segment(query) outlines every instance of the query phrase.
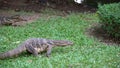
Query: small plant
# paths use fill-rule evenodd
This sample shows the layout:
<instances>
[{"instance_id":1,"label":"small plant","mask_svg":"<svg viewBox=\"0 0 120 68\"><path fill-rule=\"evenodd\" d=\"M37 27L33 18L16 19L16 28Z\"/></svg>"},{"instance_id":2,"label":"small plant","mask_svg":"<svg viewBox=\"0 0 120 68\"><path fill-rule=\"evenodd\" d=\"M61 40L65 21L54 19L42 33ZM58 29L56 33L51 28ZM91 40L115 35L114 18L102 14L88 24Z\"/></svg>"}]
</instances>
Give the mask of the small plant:
<instances>
[{"instance_id":1,"label":"small plant","mask_svg":"<svg viewBox=\"0 0 120 68\"><path fill-rule=\"evenodd\" d=\"M106 4L101 6L100 4L99 6L98 13L97 11L100 21L100 22L102 25L103 29L105 29L107 31L108 35L114 37L119 38L120 36L120 3L115 3L111 4Z\"/></svg>"}]
</instances>

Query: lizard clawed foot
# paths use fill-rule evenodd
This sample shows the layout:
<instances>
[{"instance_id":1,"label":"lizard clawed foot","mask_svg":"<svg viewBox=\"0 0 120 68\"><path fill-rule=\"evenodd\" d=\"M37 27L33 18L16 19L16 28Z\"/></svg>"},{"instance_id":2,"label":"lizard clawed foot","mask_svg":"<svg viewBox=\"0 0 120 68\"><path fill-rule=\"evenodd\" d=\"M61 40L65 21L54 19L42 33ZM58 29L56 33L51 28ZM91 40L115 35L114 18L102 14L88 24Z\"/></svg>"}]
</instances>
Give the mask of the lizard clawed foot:
<instances>
[{"instance_id":1,"label":"lizard clawed foot","mask_svg":"<svg viewBox=\"0 0 120 68\"><path fill-rule=\"evenodd\" d=\"M51 54L46 54L46 58L47 56L49 59L50 55Z\"/></svg>"}]
</instances>

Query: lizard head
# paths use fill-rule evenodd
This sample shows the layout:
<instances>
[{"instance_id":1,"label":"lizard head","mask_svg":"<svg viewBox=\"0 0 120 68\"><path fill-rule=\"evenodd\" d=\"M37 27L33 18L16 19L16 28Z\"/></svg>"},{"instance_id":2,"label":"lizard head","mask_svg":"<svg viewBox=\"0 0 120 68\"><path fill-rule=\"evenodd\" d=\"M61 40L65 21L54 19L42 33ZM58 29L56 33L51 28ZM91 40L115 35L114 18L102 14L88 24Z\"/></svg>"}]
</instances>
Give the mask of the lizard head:
<instances>
[{"instance_id":1,"label":"lizard head","mask_svg":"<svg viewBox=\"0 0 120 68\"><path fill-rule=\"evenodd\" d=\"M66 46L74 44L73 43L73 42L66 40L56 40L54 41L53 41L55 45L60 46Z\"/></svg>"}]
</instances>

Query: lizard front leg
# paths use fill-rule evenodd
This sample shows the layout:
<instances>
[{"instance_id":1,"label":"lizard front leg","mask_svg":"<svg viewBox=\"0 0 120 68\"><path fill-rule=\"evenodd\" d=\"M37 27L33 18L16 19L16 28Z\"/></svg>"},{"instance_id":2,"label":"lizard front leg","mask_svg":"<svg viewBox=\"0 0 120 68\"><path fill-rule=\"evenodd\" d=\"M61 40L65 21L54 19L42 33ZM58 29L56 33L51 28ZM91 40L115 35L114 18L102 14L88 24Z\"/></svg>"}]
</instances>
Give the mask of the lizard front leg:
<instances>
[{"instance_id":1,"label":"lizard front leg","mask_svg":"<svg viewBox=\"0 0 120 68\"><path fill-rule=\"evenodd\" d=\"M28 46L27 48L28 52L32 53L34 56L38 56L38 54L37 50L35 50L33 46Z\"/></svg>"},{"instance_id":2,"label":"lizard front leg","mask_svg":"<svg viewBox=\"0 0 120 68\"><path fill-rule=\"evenodd\" d=\"M49 57L50 57L52 46L50 44L47 49L47 51L46 56Z\"/></svg>"}]
</instances>

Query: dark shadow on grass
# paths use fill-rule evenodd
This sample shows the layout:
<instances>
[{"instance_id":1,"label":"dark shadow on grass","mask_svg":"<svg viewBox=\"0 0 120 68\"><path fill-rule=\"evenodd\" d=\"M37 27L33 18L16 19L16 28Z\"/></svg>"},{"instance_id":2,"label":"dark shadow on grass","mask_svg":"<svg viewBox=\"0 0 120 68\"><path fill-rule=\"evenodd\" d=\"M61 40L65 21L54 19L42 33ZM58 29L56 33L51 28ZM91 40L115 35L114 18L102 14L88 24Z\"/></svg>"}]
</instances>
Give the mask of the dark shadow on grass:
<instances>
[{"instance_id":1,"label":"dark shadow on grass","mask_svg":"<svg viewBox=\"0 0 120 68\"><path fill-rule=\"evenodd\" d=\"M87 29L87 34L90 36L92 36L96 38L101 42L103 42L109 45L111 45L115 44L119 46L120 46L120 38L116 38L108 35L106 31L102 28L101 24L93 24L91 28Z\"/></svg>"}]
</instances>

